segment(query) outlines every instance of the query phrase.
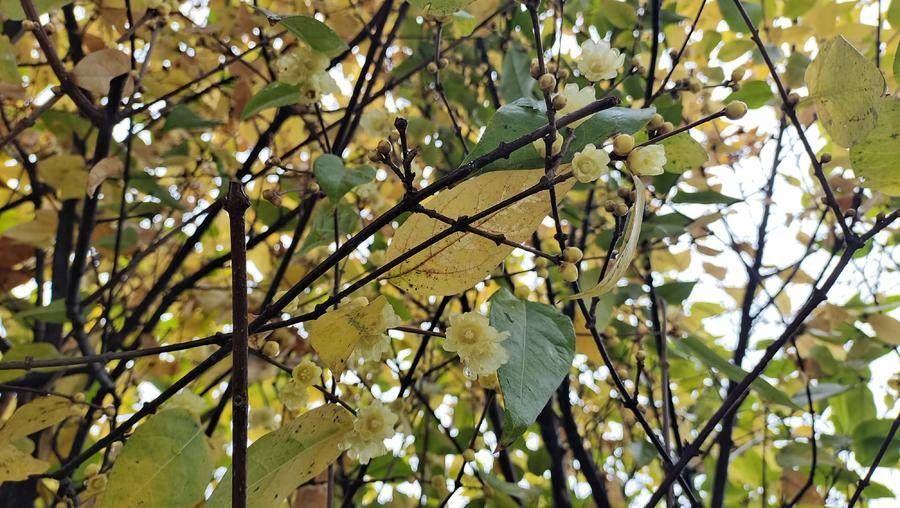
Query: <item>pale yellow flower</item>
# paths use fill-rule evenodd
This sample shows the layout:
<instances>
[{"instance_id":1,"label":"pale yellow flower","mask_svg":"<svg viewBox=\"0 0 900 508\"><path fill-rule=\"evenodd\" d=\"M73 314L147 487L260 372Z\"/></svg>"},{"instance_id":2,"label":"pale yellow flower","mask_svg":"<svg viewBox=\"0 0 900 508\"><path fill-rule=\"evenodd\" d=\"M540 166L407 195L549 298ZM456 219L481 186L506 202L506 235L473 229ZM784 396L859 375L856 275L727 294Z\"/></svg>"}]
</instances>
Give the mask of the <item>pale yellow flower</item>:
<instances>
[{"instance_id":1,"label":"pale yellow flower","mask_svg":"<svg viewBox=\"0 0 900 508\"><path fill-rule=\"evenodd\" d=\"M651 176L663 173L663 168L667 162L665 148L661 145L648 145L633 149L628 156L627 163L630 170L634 173L641 176Z\"/></svg>"},{"instance_id":2,"label":"pale yellow flower","mask_svg":"<svg viewBox=\"0 0 900 508\"><path fill-rule=\"evenodd\" d=\"M596 42L587 39L581 46L581 53L577 60L578 68L582 75L587 79L595 82L603 80L615 78L624 62L625 55L620 53L618 49L611 48L609 43L603 40Z\"/></svg>"},{"instance_id":3,"label":"pale yellow flower","mask_svg":"<svg viewBox=\"0 0 900 508\"><path fill-rule=\"evenodd\" d=\"M531 143L541 158L546 158L546 143L543 137ZM561 149L564 141L562 136L557 131L552 147L553 154L557 154Z\"/></svg>"},{"instance_id":4,"label":"pale yellow flower","mask_svg":"<svg viewBox=\"0 0 900 508\"><path fill-rule=\"evenodd\" d=\"M443 347L446 351L457 353L464 364L467 376L471 377L491 374L508 361L508 354L501 342L509 337L509 332L500 332L490 325L488 318L475 312L470 312L451 316L450 325L447 329Z\"/></svg>"},{"instance_id":5,"label":"pale yellow flower","mask_svg":"<svg viewBox=\"0 0 900 508\"><path fill-rule=\"evenodd\" d=\"M277 395L287 409L291 411L299 411L305 407L309 397L308 392L309 385L306 385L291 378L281 389Z\"/></svg>"},{"instance_id":6,"label":"pale yellow flower","mask_svg":"<svg viewBox=\"0 0 900 508\"><path fill-rule=\"evenodd\" d=\"M597 180L606 169L610 161L610 157L603 149L599 149L593 144L587 144L582 150L574 155L571 165L574 173L579 182L586 183Z\"/></svg>"},{"instance_id":7,"label":"pale yellow flower","mask_svg":"<svg viewBox=\"0 0 900 508\"><path fill-rule=\"evenodd\" d=\"M577 84L569 83L563 89L560 93L566 100L565 106L559 111L559 115L563 116L578 110L595 102L596 98L595 90L591 85L580 89ZM569 127L574 128L587 120L590 116L588 116L569 124Z\"/></svg>"},{"instance_id":8,"label":"pale yellow flower","mask_svg":"<svg viewBox=\"0 0 900 508\"><path fill-rule=\"evenodd\" d=\"M307 80L312 76L319 73L325 72L329 64L328 58L324 55L305 46L300 46L282 55L276 62L276 68L278 72L278 78L281 82L293 85L297 85Z\"/></svg>"},{"instance_id":9,"label":"pale yellow flower","mask_svg":"<svg viewBox=\"0 0 900 508\"><path fill-rule=\"evenodd\" d=\"M292 371L292 380L306 386L311 386L319 379L322 373L322 369L309 359L305 359L296 365Z\"/></svg>"},{"instance_id":10,"label":"pale yellow flower","mask_svg":"<svg viewBox=\"0 0 900 508\"><path fill-rule=\"evenodd\" d=\"M349 455L363 464L368 463L372 458L380 456L388 452L383 440L390 438L395 434L394 427L398 420L398 416L392 412L380 402L376 402L371 405L359 410L353 425L353 430L340 445L341 449L348 450Z\"/></svg>"},{"instance_id":11,"label":"pale yellow flower","mask_svg":"<svg viewBox=\"0 0 900 508\"><path fill-rule=\"evenodd\" d=\"M354 354L355 358L361 359L367 361L380 361L384 354L390 352L390 338L386 331L402 323L394 311L393 307L388 303L383 306L379 320L375 327L360 335Z\"/></svg>"}]
</instances>

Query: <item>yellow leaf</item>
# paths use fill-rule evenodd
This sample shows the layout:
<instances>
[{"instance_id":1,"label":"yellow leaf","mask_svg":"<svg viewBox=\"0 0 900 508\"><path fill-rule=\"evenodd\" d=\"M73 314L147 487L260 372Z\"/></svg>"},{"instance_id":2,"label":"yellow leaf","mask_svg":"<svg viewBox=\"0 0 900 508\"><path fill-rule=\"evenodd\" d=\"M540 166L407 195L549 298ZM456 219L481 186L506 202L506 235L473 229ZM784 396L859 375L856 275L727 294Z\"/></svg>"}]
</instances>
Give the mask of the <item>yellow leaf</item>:
<instances>
[{"instance_id":1,"label":"yellow leaf","mask_svg":"<svg viewBox=\"0 0 900 508\"><path fill-rule=\"evenodd\" d=\"M123 74L130 72L131 64L129 56L122 52L115 49L108 48L86 55L74 68L72 73L75 83L80 87L93 93L103 96L108 95L111 80ZM131 93L133 86L132 80L129 78L123 91L123 96Z\"/></svg>"},{"instance_id":2,"label":"yellow leaf","mask_svg":"<svg viewBox=\"0 0 900 508\"><path fill-rule=\"evenodd\" d=\"M52 395L38 398L18 408L0 430L0 442L7 443L19 438L28 436L36 432L52 426L69 417L74 415L74 411L78 409L78 405L74 405L69 399Z\"/></svg>"},{"instance_id":3,"label":"yellow leaf","mask_svg":"<svg viewBox=\"0 0 900 508\"><path fill-rule=\"evenodd\" d=\"M87 194L92 197L99 186L108 178L117 178L122 176L124 167L122 161L117 157L108 157L101 160L91 168L88 176L87 185Z\"/></svg>"},{"instance_id":4,"label":"yellow leaf","mask_svg":"<svg viewBox=\"0 0 900 508\"><path fill-rule=\"evenodd\" d=\"M816 103L816 110L825 129L837 145L847 147L864 138L869 131L875 127L877 118L876 102L883 93L886 85L883 76L876 66L861 54L848 42L842 37L837 37L824 44L819 54L807 70L806 79L810 96Z\"/></svg>"},{"instance_id":5,"label":"yellow leaf","mask_svg":"<svg viewBox=\"0 0 900 508\"><path fill-rule=\"evenodd\" d=\"M464 232L456 232L424 249L390 270L386 277L390 282L417 295L452 295L468 289L484 278L514 249L478 235ZM427 200L423 205L452 219L474 215L536 184L544 174L544 169L489 172L470 179ZM540 222L549 212L547 192L539 192L471 224L476 228L488 232L504 235L507 240L520 243L527 241ZM448 228L447 224L422 214L414 214L396 232L386 254L386 262L395 259L426 240ZM570 179L557 185L557 195L560 199L575 183Z\"/></svg>"},{"instance_id":6,"label":"yellow leaf","mask_svg":"<svg viewBox=\"0 0 900 508\"><path fill-rule=\"evenodd\" d=\"M646 188L640 178L636 176L632 176L636 189L636 197L634 207L629 217L625 232L626 236L619 255L612 261L605 277L592 288L564 299L582 299L599 296L614 289L619 281L627 271L635 254L640 234L644 209Z\"/></svg>"},{"instance_id":7,"label":"yellow leaf","mask_svg":"<svg viewBox=\"0 0 900 508\"><path fill-rule=\"evenodd\" d=\"M328 312L321 317L304 325L309 334L311 344L325 364L332 370L333 374L337 377L343 372L351 355L353 354L363 337L370 336L374 333L381 334L386 333L384 326L384 313L390 305L385 296L380 296L370 303L364 301L352 301L335 310Z\"/></svg>"},{"instance_id":8,"label":"yellow leaf","mask_svg":"<svg viewBox=\"0 0 900 508\"><path fill-rule=\"evenodd\" d=\"M280 506L285 498L303 483L315 477L337 458L342 453L339 444L353 428L353 419L350 413L340 406L329 404L309 411L278 430L267 434L252 444L248 450L247 487L248 507L257 508ZM214 508L231 506L231 471L229 470L211 497L207 506Z\"/></svg>"},{"instance_id":9,"label":"yellow leaf","mask_svg":"<svg viewBox=\"0 0 900 508\"><path fill-rule=\"evenodd\" d=\"M75 199L83 197L88 181L88 174L85 167L85 161L78 155L55 155L41 161L38 166L39 175L48 184L55 188L60 199Z\"/></svg>"},{"instance_id":10,"label":"yellow leaf","mask_svg":"<svg viewBox=\"0 0 900 508\"><path fill-rule=\"evenodd\" d=\"M900 322L893 318L885 314L871 314L866 319L868 323L874 330L878 339L888 344L895 346L900 346Z\"/></svg>"},{"instance_id":11,"label":"yellow leaf","mask_svg":"<svg viewBox=\"0 0 900 508\"><path fill-rule=\"evenodd\" d=\"M27 479L31 475L42 473L48 469L50 465L47 461L36 459L29 454L22 451L12 444L3 442L0 446L0 483L8 481L19 481Z\"/></svg>"},{"instance_id":12,"label":"yellow leaf","mask_svg":"<svg viewBox=\"0 0 900 508\"><path fill-rule=\"evenodd\" d=\"M723 267L707 262L703 262L702 266L707 273L719 280L723 280L727 273L727 269Z\"/></svg>"},{"instance_id":13,"label":"yellow leaf","mask_svg":"<svg viewBox=\"0 0 900 508\"><path fill-rule=\"evenodd\" d=\"M19 224L8 229L4 232L4 236L15 240L22 243L37 247L48 247L53 243L55 236L55 232L57 228L58 216L56 212L52 210L38 210L33 220Z\"/></svg>"}]
</instances>

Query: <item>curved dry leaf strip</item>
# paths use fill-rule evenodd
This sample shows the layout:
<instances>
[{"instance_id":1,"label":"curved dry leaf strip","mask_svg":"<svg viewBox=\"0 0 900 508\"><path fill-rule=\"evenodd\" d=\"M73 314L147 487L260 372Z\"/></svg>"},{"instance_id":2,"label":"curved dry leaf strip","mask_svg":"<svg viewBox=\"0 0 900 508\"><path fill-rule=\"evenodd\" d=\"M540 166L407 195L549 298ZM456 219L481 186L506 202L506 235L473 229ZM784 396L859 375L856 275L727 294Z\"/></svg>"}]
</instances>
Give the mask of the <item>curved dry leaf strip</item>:
<instances>
[{"instance_id":1,"label":"curved dry leaf strip","mask_svg":"<svg viewBox=\"0 0 900 508\"><path fill-rule=\"evenodd\" d=\"M635 254L640 234L645 203L645 186L639 177L632 175L636 190L636 197L634 207L626 228L626 236L623 247L618 257L612 262L606 275L597 285L590 289L563 299L563 300L582 299L599 296L615 288L618 282L626 273Z\"/></svg>"},{"instance_id":2,"label":"curved dry leaf strip","mask_svg":"<svg viewBox=\"0 0 900 508\"><path fill-rule=\"evenodd\" d=\"M451 295L469 289L489 274L514 248L506 245L497 245L494 241L472 233L459 232L437 242L401 263L388 272L385 278L394 284L417 295ZM538 183L544 174L543 168L530 170L498 171L478 175L425 201L423 205L453 219L465 216L472 216ZM529 196L471 225L489 233L501 234L513 242L525 243L549 211L549 199L546 191ZM395 259L448 228L447 224L422 214L414 214L397 230L386 254L386 261ZM575 183L570 179L556 185L557 197L561 198Z\"/></svg>"},{"instance_id":3,"label":"curved dry leaf strip","mask_svg":"<svg viewBox=\"0 0 900 508\"><path fill-rule=\"evenodd\" d=\"M93 196L99 186L108 178L117 178L122 176L124 168L123 162L117 157L108 157L101 160L91 168L88 176L87 185L87 196Z\"/></svg>"}]
</instances>

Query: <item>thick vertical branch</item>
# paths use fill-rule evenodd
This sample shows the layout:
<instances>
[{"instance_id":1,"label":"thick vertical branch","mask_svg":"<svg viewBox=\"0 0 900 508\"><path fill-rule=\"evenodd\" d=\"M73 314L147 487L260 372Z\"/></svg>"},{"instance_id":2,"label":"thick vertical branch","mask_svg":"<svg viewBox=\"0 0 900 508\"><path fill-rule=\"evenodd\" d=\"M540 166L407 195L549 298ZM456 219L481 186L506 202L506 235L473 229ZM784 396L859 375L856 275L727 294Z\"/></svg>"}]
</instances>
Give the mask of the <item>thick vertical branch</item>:
<instances>
[{"instance_id":1,"label":"thick vertical branch","mask_svg":"<svg viewBox=\"0 0 900 508\"><path fill-rule=\"evenodd\" d=\"M246 257L245 223L244 214L250 203L239 182L231 181L225 203L225 208L229 216L232 260L232 304L233 326L232 354L233 358L232 375L232 384L233 461L232 506L236 508L246 508L246 466L248 415L248 340L249 332Z\"/></svg>"}]
</instances>

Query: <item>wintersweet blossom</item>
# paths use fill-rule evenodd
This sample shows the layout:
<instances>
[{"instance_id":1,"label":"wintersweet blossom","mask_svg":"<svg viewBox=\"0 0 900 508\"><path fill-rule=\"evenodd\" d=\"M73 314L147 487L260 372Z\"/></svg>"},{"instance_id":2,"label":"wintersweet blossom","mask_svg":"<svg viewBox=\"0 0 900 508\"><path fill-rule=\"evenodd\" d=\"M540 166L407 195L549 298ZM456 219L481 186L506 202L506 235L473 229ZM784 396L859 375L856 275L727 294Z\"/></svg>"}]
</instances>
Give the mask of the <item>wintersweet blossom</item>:
<instances>
[{"instance_id":1,"label":"wintersweet blossom","mask_svg":"<svg viewBox=\"0 0 900 508\"><path fill-rule=\"evenodd\" d=\"M577 60L578 69L585 78L595 82L603 80L615 78L624 62L625 55L620 53L619 49L611 48L609 43L603 40L596 42L587 39L581 46L581 53Z\"/></svg>"},{"instance_id":2,"label":"wintersweet blossom","mask_svg":"<svg viewBox=\"0 0 900 508\"><path fill-rule=\"evenodd\" d=\"M507 362L509 357L507 352L501 343L509 337L509 332L501 332L491 326L487 317L474 312L463 313L450 316L450 325L447 329L443 347L446 351L457 353L464 364L466 372L470 377L488 375L495 372L501 366Z\"/></svg>"},{"instance_id":3,"label":"wintersweet blossom","mask_svg":"<svg viewBox=\"0 0 900 508\"><path fill-rule=\"evenodd\" d=\"M298 86L301 102L310 103L317 101L324 95L336 92L338 88L337 83L328 72L329 59L324 55L305 46L301 46L282 55L276 62L276 68L278 72L278 80L283 83Z\"/></svg>"},{"instance_id":4,"label":"wintersweet blossom","mask_svg":"<svg viewBox=\"0 0 900 508\"><path fill-rule=\"evenodd\" d=\"M576 178L583 183L587 183L597 180L606 169L610 161L609 155L602 149L598 148L593 144L587 144L581 151L575 154L572 160L572 168Z\"/></svg>"},{"instance_id":5,"label":"wintersweet blossom","mask_svg":"<svg viewBox=\"0 0 900 508\"><path fill-rule=\"evenodd\" d=\"M632 150L628 156L627 163L630 170L634 173L641 176L651 176L663 173L663 168L667 161L666 157L665 148L661 145L655 144L651 145L638 147Z\"/></svg>"},{"instance_id":6,"label":"wintersweet blossom","mask_svg":"<svg viewBox=\"0 0 900 508\"><path fill-rule=\"evenodd\" d=\"M305 359L296 365L292 371L292 380L310 387L318 380L322 373L322 369L309 359Z\"/></svg>"},{"instance_id":7,"label":"wintersweet blossom","mask_svg":"<svg viewBox=\"0 0 900 508\"><path fill-rule=\"evenodd\" d=\"M308 392L309 385L304 384L291 378L278 392L278 396L281 401L288 410L296 412L305 407L309 397Z\"/></svg>"},{"instance_id":8,"label":"wintersweet blossom","mask_svg":"<svg viewBox=\"0 0 900 508\"><path fill-rule=\"evenodd\" d=\"M388 452L383 440L391 437L395 434L394 427L398 420L398 416L392 412L380 402L376 402L359 410L353 425L353 429L340 445L341 449L348 450L348 454L363 464L367 464L372 458L380 456Z\"/></svg>"},{"instance_id":9,"label":"wintersweet blossom","mask_svg":"<svg viewBox=\"0 0 900 508\"><path fill-rule=\"evenodd\" d=\"M580 89L577 84L569 83L563 89L560 93L565 99L565 106L559 110L559 115L563 116L578 110L593 103L596 99L595 89L590 85ZM585 117L568 124L573 129L585 121L590 117Z\"/></svg>"},{"instance_id":10,"label":"wintersweet blossom","mask_svg":"<svg viewBox=\"0 0 900 508\"><path fill-rule=\"evenodd\" d=\"M394 311L393 306L386 302L382 307L378 322L372 328L366 329L360 336L354 354L355 358L367 361L380 361L384 354L390 351L390 338L386 331L401 324L401 321Z\"/></svg>"}]
</instances>

